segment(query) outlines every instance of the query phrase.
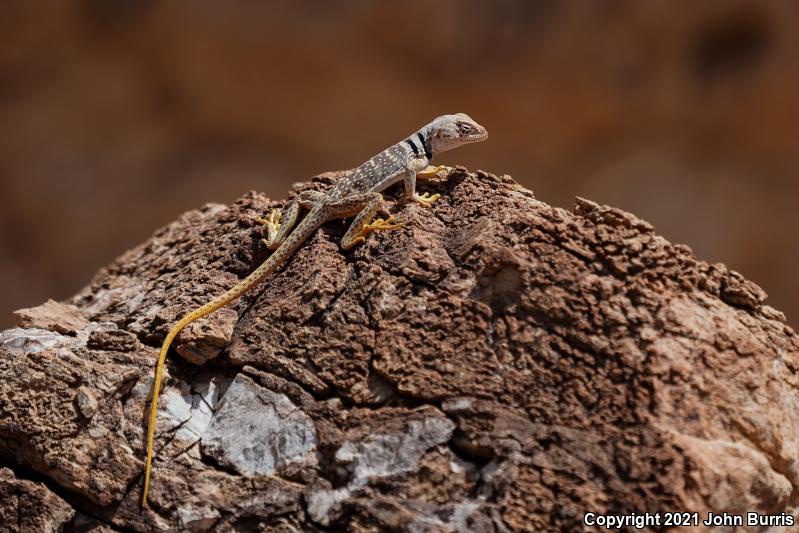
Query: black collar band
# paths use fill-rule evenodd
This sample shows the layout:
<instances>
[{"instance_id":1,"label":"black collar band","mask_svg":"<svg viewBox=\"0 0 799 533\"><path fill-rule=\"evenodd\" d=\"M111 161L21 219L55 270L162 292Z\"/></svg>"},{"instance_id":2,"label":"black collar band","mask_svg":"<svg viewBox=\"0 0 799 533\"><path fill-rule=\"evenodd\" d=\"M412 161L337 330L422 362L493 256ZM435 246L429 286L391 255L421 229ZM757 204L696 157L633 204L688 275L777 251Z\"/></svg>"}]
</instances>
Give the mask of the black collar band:
<instances>
[{"instance_id":1,"label":"black collar band","mask_svg":"<svg viewBox=\"0 0 799 533\"><path fill-rule=\"evenodd\" d=\"M433 155L429 143L429 136L426 136L419 132L418 131L417 136L421 142L424 149L426 158L429 160L433 159Z\"/></svg>"},{"instance_id":2,"label":"black collar band","mask_svg":"<svg viewBox=\"0 0 799 533\"><path fill-rule=\"evenodd\" d=\"M409 138L404 142L408 143L415 156L418 157L420 153L419 148L413 140Z\"/></svg>"}]
</instances>

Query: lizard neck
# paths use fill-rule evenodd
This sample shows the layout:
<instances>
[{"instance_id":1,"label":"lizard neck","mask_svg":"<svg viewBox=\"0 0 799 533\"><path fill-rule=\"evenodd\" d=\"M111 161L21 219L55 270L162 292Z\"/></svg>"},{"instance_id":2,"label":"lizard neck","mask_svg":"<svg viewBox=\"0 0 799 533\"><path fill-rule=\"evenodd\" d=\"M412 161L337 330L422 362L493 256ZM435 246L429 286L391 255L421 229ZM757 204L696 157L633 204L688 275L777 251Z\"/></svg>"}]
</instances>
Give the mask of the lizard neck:
<instances>
[{"instance_id":1,"label":"lizard neck","mask_svg":"<svg viewBox=\"0 0 799 533\"><path fill-rule=\"evenodd\" d=\"M424 128L419 130L414 137L420 144L425 156L428 160L432 160L434 156L432 149L430 136L430 132L428 128Z\"/></svg>"}]
</instances>

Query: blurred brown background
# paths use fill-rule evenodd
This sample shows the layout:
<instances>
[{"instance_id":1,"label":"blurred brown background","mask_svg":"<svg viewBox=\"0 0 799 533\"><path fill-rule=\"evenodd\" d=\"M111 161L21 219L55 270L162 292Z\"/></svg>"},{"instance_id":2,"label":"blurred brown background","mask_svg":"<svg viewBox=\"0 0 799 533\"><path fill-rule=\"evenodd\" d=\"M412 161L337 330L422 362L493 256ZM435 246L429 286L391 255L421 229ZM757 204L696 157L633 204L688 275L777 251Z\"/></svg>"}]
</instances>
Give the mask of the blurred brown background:
<instances>
[{"instance_id":1,"label":"blurred brown background","mask_svg":"<svg viewBox=\"0 0 799 533\"><path fill-rule=\"evenodd\" d=\"M38 2L3 0L0 11L0 327L11 325L9 310L72 294L100 267L184 211L210 201L229 202L252 188L283 198L290 183L322 171L351 167L440 114L465 111L489 128L489 141L448 154L442 161L512 175L548 203L570 207L575 194L618 206L649 220L668 239L689 244L701 259L724 262L763 286L794 326L799 316L799 247L796 242L799 156L799 4L790 2L674 1L581 2L543 1L257 2L95 0Z\"/></svg>"}]
</instances>

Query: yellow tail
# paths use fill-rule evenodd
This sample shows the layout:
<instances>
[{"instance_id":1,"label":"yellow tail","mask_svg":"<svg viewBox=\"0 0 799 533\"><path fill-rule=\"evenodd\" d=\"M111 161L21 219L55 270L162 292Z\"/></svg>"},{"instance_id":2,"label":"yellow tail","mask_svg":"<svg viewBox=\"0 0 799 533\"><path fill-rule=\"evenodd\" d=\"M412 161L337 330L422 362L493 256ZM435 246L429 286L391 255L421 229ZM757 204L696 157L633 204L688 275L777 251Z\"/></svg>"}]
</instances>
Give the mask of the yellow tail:
<instances>
[{"instance_id":1,"label":"yellow tail","mask_svg":"<svg viewBox=\"0 0 799 533\"><path fill-rule=\"evenodd\" d=\"M204 316L225 305L225 303L215 308L207 308L204 306L188 314L175 324L167 335L164 341L157 361L154 380L152 388L152 396L148 427L147 450L144 485L142 500L142 506L146 508L149 484L151 473L151 466L153 454L153 447L156 422L159 393L166 356L170 346L177 334L189 324L195 320Z\"/></svg>"},{"instance_id":2,"label":"yellow tail","mask_svg":"<svg viewBox=\"0 0 799 533\"><path fill-rule=\"evenodd\" d=\"M152 387L152 396L148 426L147 445L147 450L144 485L142 499L142 506L146 508L151 471L159 394L166 357L170 346L175 337L189 324L231 303L274 270L285 256L285 251L281 253L276 252L251 274L232 288L221 295L183 317L171 328L163 342L156 365L154 381Z\"/></svg>"},{"instance_id":3,"label":"yellow tail","mask_svg":"<svg viewBox=\"0 0 799 533\"><path fill-rule=\"evenodd\" d=\"M148 427L147 450L144 485L142 499L142 507L147 507L147 498L150 480L159 393L165 361L170 346L175 337L190 323L215 311L231 303L278 268L326 219L321 216L313 216L320 211L312 210L277 249L253 272L226 292L180 319L171 329L164 340L158 357L152 389L152 395Z\"/></svg>"}]
</instances>

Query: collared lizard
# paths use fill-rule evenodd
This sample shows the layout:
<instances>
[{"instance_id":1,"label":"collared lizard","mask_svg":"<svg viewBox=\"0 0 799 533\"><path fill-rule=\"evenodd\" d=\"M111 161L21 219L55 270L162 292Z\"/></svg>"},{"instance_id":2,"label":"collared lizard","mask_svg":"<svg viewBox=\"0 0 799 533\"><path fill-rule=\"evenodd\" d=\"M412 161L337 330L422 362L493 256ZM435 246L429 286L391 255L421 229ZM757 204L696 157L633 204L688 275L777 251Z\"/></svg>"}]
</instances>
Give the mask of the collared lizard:
<instances>
[{"instance_id":1,"label":"collared lizard","mask_svg":"<svg viewBox=\"0 0 799 533\"><path fill-rule=\"evenodd\" d=\"M274 251L259 267L229 290L184 316L170 329L163 342L156 364L148 426L146 459L142 506L146 507L151 471L159 392L166 357L172 341L190 323L230 304L284 264L301 245L322 225L332 219L356 216L341 240L341 247L346 250L365 240L365 236L372 232L400 228L402 224L396 223L391 215L373 220L378 211L386 212L381 191L402 180L407 198L429 208L441 195L416 194L416 179L433 177L442 167L427 167L434 156L462 145L487 139L487 130L467 115L461 113L438 117L409 137L380 152L338 182L327 192L309 190L299 193L283 212L273 210L268 219L257 219L267 227L268 238L263 240L268 248ZM301 208L306 208L310 211L295 228Z\"/></svg>"}]
</instances>

